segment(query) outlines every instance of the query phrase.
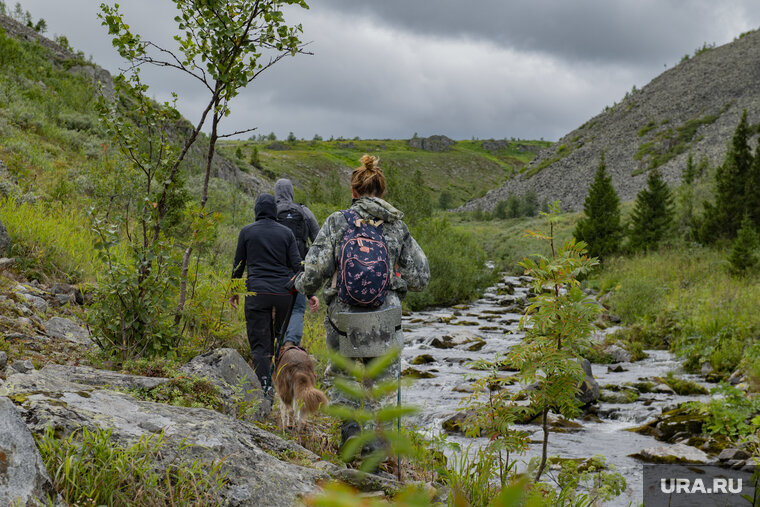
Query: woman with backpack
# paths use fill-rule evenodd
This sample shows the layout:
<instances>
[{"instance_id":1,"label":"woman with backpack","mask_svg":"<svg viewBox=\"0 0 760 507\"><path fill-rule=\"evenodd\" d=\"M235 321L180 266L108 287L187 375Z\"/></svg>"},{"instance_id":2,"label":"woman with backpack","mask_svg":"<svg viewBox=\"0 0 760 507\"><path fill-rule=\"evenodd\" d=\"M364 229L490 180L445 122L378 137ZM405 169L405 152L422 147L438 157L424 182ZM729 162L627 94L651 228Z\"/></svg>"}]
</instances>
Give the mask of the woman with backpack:
<instances>
[{"instance_id":1,"label":"woman with backpack","mask_svg":"<svg viewBox=\"0 0 760 507\"><path fill-rule=\"evenodd\" d=\"M347 210L337 211L328 217L313 243L304 261L304 269L294 282L298 291L305 294L315 294L325 282L331 282L324 292L327 309L325 324L327 346L345 356L366 362L387 352L393 347L403 347L403 340L401 330L401 302L407 291L421 291L427 286L430 274L427 258L403 222L403 213L381 198L386 190L386 180L375 156L365 155L361 158L362 165L351 173L352 206ZM359 431L357 423L346 423L342 429L342 443ZM340 393L332 393L331 403L355 404L350 400L341 399Z\"/></svg>"}]
</instances>

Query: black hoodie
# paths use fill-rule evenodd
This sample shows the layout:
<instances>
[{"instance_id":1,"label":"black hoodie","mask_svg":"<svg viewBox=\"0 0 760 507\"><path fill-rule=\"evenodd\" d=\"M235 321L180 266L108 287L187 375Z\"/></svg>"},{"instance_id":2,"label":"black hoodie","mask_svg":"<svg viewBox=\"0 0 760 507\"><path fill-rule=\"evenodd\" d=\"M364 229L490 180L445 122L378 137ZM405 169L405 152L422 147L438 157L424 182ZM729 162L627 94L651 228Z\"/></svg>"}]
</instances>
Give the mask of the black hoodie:
<instances>
[{"instance_id":1,"label":"black hoodie","mask_svg":"<svg viewBox=\"0 0 760 507\"><path fill-rule=\"evenodd\" d=\"M286 286L294 272L301 271L301 260L294 235L290 229L276 222L277 209L274 197L270 194L262 194L257 199L255 205L255 222L247 225L240 230L233 268L233 278L242 278L243 271L247 269L247 289L254 292L269 294L288 294Z\"/></svg>"}]
</instances>

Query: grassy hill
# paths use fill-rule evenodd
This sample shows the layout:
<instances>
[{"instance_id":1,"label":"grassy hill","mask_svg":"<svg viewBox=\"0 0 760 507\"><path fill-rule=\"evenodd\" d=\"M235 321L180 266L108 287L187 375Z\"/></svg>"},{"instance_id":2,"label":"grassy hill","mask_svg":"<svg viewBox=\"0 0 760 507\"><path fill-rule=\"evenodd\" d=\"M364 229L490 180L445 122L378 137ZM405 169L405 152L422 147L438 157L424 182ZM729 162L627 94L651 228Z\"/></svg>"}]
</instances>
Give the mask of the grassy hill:
<instances>
[{"instance_id":1,"label":"grassy hill","mask_svg":"<svg viewBox=\"0 0 760 507\"><path fill-rule=\"evenodd\" d=\"M227 141L223 143L220 152L247 172L259 174L272 183L279 177L289 177L301 193L300 198L306 202L319 201L339 182L347 186L352 169L359 165L358 159L366 152L379 157L384 170L396 171L403 181L419 170L427 188L436 201L442 192L449 192L452 206L457 206L470 199L484 195L488 190L501 184L531 161L537 151L551 143L540 141L489 142L497 148L488 151L489 141L457 141L445 152L433 152L412 148L406 140L353 140L309 141L299 140L292 142ZM260 169L250 164L251 153L254 148L259 151Z\"/></svg>"}]
</instances>

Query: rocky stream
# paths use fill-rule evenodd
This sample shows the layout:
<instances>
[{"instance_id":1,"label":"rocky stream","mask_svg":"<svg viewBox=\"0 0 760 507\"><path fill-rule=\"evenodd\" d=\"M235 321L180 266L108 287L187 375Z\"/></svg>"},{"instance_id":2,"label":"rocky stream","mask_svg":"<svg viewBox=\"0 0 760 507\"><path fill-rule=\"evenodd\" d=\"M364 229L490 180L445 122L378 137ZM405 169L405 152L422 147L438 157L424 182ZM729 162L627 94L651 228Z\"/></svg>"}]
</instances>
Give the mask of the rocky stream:
<instances>
[{"instance_id":1,"label":"rocky stream","mask_svg":"<svg viewBox=\"0 0 760 507\"><path fill-rule=\"evenodd\" d=\"M706 394L678 395L663 381L670 371L677 378L690 381L710 389L704 377L685 373L679 361L667 350L647 350L647 358L633 362L629 353L619 346L608 345L605 352L614 359L614 364L593 364L593 376L586 379L592 388L584 401L591 401L581 419L569 421L554 416L548 454L581 460L600 454L626 478L628 490L608 505L638 505L642 498L642 464L646 461L704 463L747 457L735 448L733 455L715 450L709 442L695 441L690 431L701 429L701 422L681 415L677 408L682 402L707 398ZM471 363L479 359L493 360L496 354L505 355L523 336L519 329L519 322L529 295L526 278L505 276L497 285L486 290L482 298L471 304L420 312L406 318L404 323L405 347L402 366L407 376L418 377L403 393L404 403L417 406L421 410L412 422L433 435L447 428L449 441L459 442L463 448L474 441L456 430L462 400L472 392L475 378L486 373L475 369ZM520 469L534 456L540 456L542 431L538 422L517 427L531 433L531 445L528 452L518 458ZM597 332L593 339L599 341L617 328L613 325ZM515 393L525 387L516 383L506 388ZM485 445L487 439L474 439L475 445ZM605 322L618 320L606 313ZM628 430L642 426L642 434Z\"/></svg>"}]
</instances>

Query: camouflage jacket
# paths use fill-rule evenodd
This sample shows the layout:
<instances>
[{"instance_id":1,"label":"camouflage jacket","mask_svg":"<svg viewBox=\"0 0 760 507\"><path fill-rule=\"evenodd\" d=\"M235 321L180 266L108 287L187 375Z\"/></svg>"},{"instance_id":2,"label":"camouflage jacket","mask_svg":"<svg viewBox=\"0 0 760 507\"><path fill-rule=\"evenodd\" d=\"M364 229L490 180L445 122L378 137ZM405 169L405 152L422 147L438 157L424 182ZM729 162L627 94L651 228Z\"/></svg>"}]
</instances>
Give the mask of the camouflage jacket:
<instances>
[{"instance_id":1,"label":"camouflage jacket","mask_svg":"<svg viewBox=\"0 0 760 507\"><path fill-rule=\"evenodd\" d=\"M409 290L421 291L427 286L430 276L429 266L425 254L411 235L406 225L402 220L404 214L382 199L374 197L363 197L356 200L351 207L364 219L383 220L383 231L391 263L401 277L392 276L389 288L401 297ZM304 269L295 282L298 291L308 295L316 293L324 283L330 281L337 269L343 235L348 229L348 222L339 210L328 217L313 243L304 261ZM325 291L326 302L330 304L335 297L336 290L329 286Z\"/></svg>"}]
</instances>

